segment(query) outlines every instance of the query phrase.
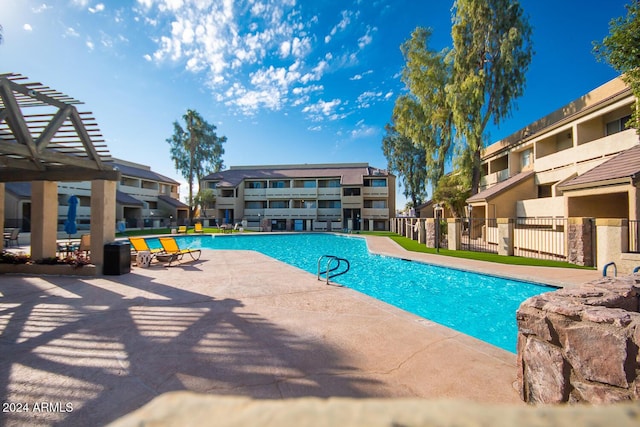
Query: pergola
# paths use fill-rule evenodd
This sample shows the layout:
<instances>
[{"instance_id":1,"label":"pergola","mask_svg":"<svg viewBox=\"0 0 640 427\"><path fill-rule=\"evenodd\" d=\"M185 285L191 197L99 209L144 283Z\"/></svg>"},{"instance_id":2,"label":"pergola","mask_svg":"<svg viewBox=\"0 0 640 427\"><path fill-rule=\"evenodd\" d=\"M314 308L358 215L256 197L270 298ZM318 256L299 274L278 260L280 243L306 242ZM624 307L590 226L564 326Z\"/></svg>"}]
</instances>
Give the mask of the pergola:
<instances>
[{"instance_id":1,"label":"pergola","mask_svg":"<svg viewBox=\"0 0 640 427\"><path fill-rule=\"evenodd\" d=\"M121 174L109 164L110 156L98 126L91 113L78 111L75 106L81 102L40 83L30 82L22 74L0 74L0 224L4 224L4 183L31 181L32 195L31 254L34 259L56 256L56 245L58 213L57 181L91 181L91 259L100 274L102 270L105 243L113 241L115 237L115 204L116 186Z\"/></svg>"}]
</instances>

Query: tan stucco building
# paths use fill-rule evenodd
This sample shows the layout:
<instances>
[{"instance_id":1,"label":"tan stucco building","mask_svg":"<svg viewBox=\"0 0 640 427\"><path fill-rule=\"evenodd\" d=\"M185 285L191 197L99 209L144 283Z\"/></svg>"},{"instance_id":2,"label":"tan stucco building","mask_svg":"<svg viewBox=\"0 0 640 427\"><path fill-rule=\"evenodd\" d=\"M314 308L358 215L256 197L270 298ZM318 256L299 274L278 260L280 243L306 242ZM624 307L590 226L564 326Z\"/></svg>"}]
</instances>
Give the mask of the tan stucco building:
<instances>
[{"instance_id":1,"label":"tan stucco building","mask_svg":"<svg viewBox=\"0 0 640 427\"><path fill-rule=\"evenodd\" d=\"M483 174L479 193L466 200L472 208L474 217L498 218L531 217L583 217L639 219L640 214L640 202L638 195L640 176L640 139L635 130L624 127L630 117L633 105L637 102L630 89L620 78L616 78L510 136L487 147L482 156Z\"/></svg>"},{"instance_id":2,"label":"tan stucco building","mask_svg":"<svg viewBox=\"0 0 640 427\"><path fill-rule=\"evenodd\" d=\"M261 230L280 230L313 231L346 229L353 230L389 230L389 220L395 213L395 176L384 170L372 167L365 163L346 163L342 164L319 164L252 166L236 166L224 171L208 175L201 184L201 188L209 188L214 191L215 203L210 209L205 209L204 216L215 219L219 224L243 222L246 227Z\"/></svg>"}]
</instances>

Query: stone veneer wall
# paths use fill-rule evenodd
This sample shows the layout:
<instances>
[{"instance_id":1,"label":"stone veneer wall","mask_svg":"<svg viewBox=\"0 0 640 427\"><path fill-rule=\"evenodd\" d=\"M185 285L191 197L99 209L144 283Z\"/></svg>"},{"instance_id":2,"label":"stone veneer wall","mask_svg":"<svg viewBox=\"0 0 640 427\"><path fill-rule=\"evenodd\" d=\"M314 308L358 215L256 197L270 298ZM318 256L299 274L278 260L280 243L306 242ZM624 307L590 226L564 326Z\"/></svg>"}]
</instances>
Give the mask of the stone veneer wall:
<instances>
[{"instance_id":1,"label":"stone veneer wall","mask_svg":"<svg viewBox=\"0 0 640 427\"><path fill-rule=\"evenodd\" d=\"M595 220L591 218L568 218L567 245L567 261L570 263L583 266L595 266L593 253L594 245L594 234Z\"/></svg>"},{"instance_id":2,"label":"stone veneer wall","mask_svg":"<svg viewBox=\"0 0 640 427\"><path fill-rule=\"evenodd\" d=\"M517 313L518 333L518 378L522 399L530 403L588 402L593 403L608 403L629 400L638 400L640 396L640 371L639 367L640 325L639 301L640 289L640 276L628 276L623 278L605 278L570 289L563 289L535 296L523 302Z\"/></svg>"}]
</instances>

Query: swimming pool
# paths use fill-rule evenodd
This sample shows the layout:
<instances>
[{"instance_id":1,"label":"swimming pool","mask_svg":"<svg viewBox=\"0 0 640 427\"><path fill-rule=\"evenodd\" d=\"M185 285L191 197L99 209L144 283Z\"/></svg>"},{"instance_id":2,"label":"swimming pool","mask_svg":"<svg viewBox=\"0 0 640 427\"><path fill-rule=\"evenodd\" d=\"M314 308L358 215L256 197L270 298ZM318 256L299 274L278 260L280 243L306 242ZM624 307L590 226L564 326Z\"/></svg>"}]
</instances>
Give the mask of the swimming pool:
<instances>
[{"instance_id":1,"label":"swimming pool","mask_svg":"<svg viewBox=\"0 0 640 427\"><path fill-rule=\"evenodd\" d=\"M475 273L373 254L368 251L365 239L361 237L326 234L297 233L293 234L252 234L228 236L181 236L179 242L182 247L221 250L254 250L314 274L317 272L317 259L326 253L350 260L351 268L347 274L337 277L333 281L420 316L515 353L517 332L515 313L521 302L529 297L555 289L547 286ZM159 243L154 239L149 239L150 247L158 247Z\"/></svg>"}]
</instances>

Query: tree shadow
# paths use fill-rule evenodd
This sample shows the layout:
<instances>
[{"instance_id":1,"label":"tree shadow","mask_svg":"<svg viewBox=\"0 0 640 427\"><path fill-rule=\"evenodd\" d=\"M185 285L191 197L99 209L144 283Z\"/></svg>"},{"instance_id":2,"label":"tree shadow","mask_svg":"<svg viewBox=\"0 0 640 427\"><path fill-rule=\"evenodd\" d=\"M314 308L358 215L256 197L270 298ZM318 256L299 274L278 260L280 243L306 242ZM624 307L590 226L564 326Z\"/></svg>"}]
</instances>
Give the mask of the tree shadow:
<instances>
[{"instance_id":1,"label":"tree shadow","mask_svg":"<svg viewBox=\"0 0 640 427\"><path fill-rule=\"evenodd\" d=\"M320 341L297 336L255 313L241 312L242 301L230 298L223 299L164 283L160 279L132 273L108 278L31 277L5 276L0 288L0 402L27 403L32 409L28 412L0 413L0 425L104 425L140 407L163 392L186 390L218 394L244 395L259 398L280 398L284 396L363 396L376 385L377 381L360 377L343 352ZM35 412L34 404L50 403L49 411Z\"/></svg>"}]
</instances>

